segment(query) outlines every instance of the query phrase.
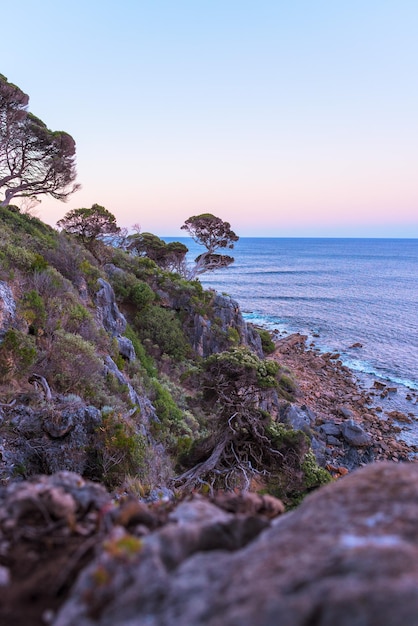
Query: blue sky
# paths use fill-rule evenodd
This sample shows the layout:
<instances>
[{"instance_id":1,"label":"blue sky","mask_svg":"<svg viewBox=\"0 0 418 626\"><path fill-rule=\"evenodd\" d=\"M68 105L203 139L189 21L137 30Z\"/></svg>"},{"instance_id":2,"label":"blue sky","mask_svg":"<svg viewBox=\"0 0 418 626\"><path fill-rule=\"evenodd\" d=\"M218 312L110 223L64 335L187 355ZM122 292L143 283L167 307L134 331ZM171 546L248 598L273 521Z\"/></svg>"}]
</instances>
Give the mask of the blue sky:
<instances>
[{"instance_id":1,"label":"blue sky","mask_svg":"<svg viewBox=\"0 0 418 626\"><path fill-rule=\"evenodd\" d=\"M414 0L298 0L290 1L202 0L118 0L74 0L70 3L24 0L1 7L2 37L0 72L30 95L30 110L54 130L66 130L76 139L78 180L83 187L65 204L44 197L36 212L52 226L70 209L100 203L115 214L121 227L139 223L142 229L163 236L181 236L180 227L189 216L209 211L230 222L239 236L418 236L418 2Z\"/></svg>"}]
</instances>

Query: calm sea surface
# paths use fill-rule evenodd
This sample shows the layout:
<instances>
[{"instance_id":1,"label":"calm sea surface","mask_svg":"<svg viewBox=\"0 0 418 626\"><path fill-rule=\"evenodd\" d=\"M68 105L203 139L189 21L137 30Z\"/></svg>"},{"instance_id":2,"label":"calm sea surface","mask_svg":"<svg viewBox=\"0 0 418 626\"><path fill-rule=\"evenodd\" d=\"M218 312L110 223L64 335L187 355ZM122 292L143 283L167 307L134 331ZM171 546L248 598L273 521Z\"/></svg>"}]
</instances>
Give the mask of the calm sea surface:
<instances>
[{"instance_id":1,"label":"calm sea surface","mask_svg":"<svg viewBox=\"0 0 418 626\"><path fill-rule=\"evenodd\" d=\"M418 419L418 406L415 399L406 402L406 396L418 390L418 239L361 239L241 238L230 253L236 260L229 268L202 275L200 279L204 286L228 294L238 301L246 320L283 333L299 332L307 335L320 351L338 351L343 361L367 388L377 379L389 385L398 387L398 392L383 402L386 409L398 409L414 414ZM190 259L204 250L188 238L181 238L190 249ZM355 343L361 343L361 348L350 348Z\"/></svg>"}]
</instances>

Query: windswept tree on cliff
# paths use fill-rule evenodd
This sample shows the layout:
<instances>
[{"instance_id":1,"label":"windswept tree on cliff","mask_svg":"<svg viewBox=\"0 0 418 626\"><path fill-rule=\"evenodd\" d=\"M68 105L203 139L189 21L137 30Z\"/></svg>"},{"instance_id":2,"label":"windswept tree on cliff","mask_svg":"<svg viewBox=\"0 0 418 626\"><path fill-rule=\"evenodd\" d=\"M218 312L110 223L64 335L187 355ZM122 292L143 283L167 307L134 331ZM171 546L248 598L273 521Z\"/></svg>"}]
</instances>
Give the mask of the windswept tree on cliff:
<instances>
[{"instance_id":1,"label":"windswept tree on cliff","mask_svg":"<svg viewBox=\"0 0 418 626\"><path fill-rule=\"evenodd\" d=\"M128 237L127 249L132 253L142 257L146 257L151 259L160 267L165 270L179 273L180 274L185 274L185 259L188 249L183 243L174 241L167 243L154 234L153 233L136 233Z\"/></svg>"},{"instance_id":2,"label":"windswept tree on cliff","mask_svg":"<svg viewBox=\"0 0 418 626\"><path fill-rule=\"evenodd\" d=\"M24 198L36 198L40 195L49 195L56 199L64 201L73 193L81 187L75 183L76 176L75 161L75 141L69 134L62 131L52 131L39 119L27 110L29 98L20 88L8 82L5 76L0 75L0 191L5 195L0 202L0 206L7 206L13 199Z\"/></svg>"},{"instance_id":3,"label":"windswept tree on cliff","mask_svg":"<svg viewBox=\"0 0 418 626\"><path fill-rule=\"evenodd\" d=\"M90 247L98 240L107 235L117 235L120 229L117 225L115 216L101 205L93 204L91 208L84 208L74 209L67 212L63 218L57 222L57 226L69 233L75 235L80 238L83 243Z\"/></svg>"},{"instance_id":4,"label":"windswept tree on cliff","mask_svg":"<svg viewBox=\"0 0 418 626\"><path fill-rule=\"evenodd\" d=\"M209 213L189 217L180 229L186 230L195 242L205 247L207 251L199 255L195 260L195 265L189 273L188 278L191 280L200 274L229 266L234 261L233 257L215 252L219 249L232 249L239 238L231 228L229 223Z\"/></svg>"}]
</instances>

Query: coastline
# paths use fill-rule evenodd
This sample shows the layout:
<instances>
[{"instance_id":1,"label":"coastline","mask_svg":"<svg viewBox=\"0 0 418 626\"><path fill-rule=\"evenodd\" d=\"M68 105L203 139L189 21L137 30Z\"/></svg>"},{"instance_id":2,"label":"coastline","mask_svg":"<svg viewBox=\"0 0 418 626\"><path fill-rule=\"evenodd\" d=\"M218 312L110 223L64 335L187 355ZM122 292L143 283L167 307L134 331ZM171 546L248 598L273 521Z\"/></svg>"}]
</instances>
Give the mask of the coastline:
<instances>
[{"instance_id":1,"label":"coastline","mask_svg":"<svg viewBox=\"0 0 418 626\"><path fill-rule=\"evenodd\" d=\"M272 358L291 371L297 384L296 405L302 409L307 408L312 416L312 431L324 444L325 461L328 468L335 475L341 475L354 468L372 461L390 460L394 462L413 461L418 451L418 446L408 441L405 429L413 422L411 416L399 411L385 411L376 404L376 396L380 398L385 393L384 386L376 382L376 387L368 390L363 388L354 377L354 372L342 363L338 354L328 353L321 353L307 345L308 336L297 333L279 337L272 334L276 349L268 358ZM356 454L352 454L342 433L348 422L355 423L367 437L368 445L362 444L357 447Z\"/></svg>"}]
</instances>

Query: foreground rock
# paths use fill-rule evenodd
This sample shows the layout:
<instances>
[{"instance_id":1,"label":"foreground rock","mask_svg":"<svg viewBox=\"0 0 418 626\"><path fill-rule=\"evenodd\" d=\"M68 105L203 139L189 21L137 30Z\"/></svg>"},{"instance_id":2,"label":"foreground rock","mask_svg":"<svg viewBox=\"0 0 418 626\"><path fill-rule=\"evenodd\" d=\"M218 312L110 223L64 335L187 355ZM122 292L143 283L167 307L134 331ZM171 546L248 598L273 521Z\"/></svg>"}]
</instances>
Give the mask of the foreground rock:
<instances>
[{"instance_id":1,"label":"foreground rock","mask_svg":"<svg viewBox=\"0 0 418 626\"><path fill-rule=\"evenodd\" d=\"M53 623L57 626L89 626L178 625L269 626L275 624L294 626L313 624L317 626L350 626L354 624L388 626L418 625L418 464L412 463L396 464L382 461L356 471L309 496L299 508L276 519L261 533L262 524L247 516L234 516L216 509L212 503L201 503L200 513L190 503L187 515L180 511L161 529L145 537L136 545L131 538L131 550L116 548L129 545L125 534L115 535L108 546L82 574L69 599Z\"/></svg>"}]
</instances>

